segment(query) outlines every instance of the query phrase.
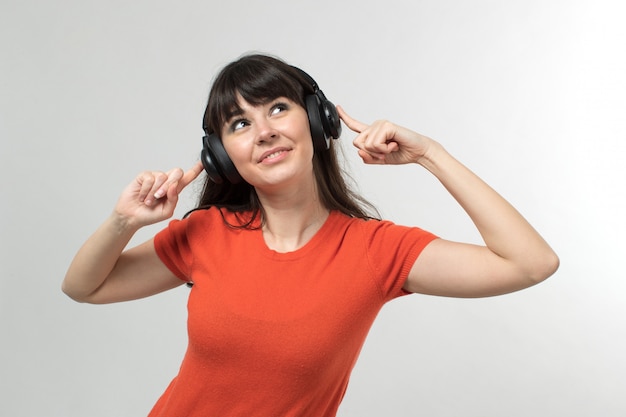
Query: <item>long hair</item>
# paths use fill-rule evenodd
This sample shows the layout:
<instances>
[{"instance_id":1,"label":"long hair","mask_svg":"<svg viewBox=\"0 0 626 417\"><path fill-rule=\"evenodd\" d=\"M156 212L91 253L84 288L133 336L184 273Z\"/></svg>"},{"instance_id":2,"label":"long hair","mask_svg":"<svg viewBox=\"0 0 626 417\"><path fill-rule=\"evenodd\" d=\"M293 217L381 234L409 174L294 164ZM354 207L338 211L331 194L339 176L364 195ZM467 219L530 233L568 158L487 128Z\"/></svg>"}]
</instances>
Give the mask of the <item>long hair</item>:
<instances>
[{"instance_id":1,"label":"long hair","mask_svg":"<svg viewBox=\"0 0 626 417\"><path fill-rule=\"evenodd\" d=\"M314 93L312 87L294 68L277 58L265 55L254 54L244 56L224 67L215 79L210 93L202 125L208 133L220 132L224 123L240 110L238 102L239 96L253 106L265 104L279 97L285 97L305 108L305 96ZM339 211L349 216L366 219L377 219L381 217L375 207L348 186L346 179L349 178L339 164L336 146L332 142L328 151L313 153L313 169L320 200L326 209ZM238 215L239 224L230 226L250 228L258 218L262 223L264 219L264 211L254 188L245 181L235 184L225 181L220 184L215 183L207 177L195 210L208 208L213 206L233 212Z\"/></svg>"}]
</instances>

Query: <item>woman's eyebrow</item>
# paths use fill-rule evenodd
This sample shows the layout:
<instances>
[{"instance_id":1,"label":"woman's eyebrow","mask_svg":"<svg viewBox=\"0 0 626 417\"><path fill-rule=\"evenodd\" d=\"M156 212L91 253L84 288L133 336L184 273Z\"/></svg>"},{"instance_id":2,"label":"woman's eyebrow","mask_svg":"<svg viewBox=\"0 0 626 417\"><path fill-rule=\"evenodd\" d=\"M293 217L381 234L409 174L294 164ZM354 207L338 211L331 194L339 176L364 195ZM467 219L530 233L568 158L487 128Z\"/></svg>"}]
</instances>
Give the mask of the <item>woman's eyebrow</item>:
<instances>
[{"instance_id":1,"label":"woman's eyebrow","mask_svg":"<svg viewBox=\"0 0 626 417\"><path fill-rule=\"evenodd\" d=\"M243 109L237 106L237 107L232 108L225 116L225 124L229 123L233 118L243 115L245 112Z\"/></svg>"}]
</instances>

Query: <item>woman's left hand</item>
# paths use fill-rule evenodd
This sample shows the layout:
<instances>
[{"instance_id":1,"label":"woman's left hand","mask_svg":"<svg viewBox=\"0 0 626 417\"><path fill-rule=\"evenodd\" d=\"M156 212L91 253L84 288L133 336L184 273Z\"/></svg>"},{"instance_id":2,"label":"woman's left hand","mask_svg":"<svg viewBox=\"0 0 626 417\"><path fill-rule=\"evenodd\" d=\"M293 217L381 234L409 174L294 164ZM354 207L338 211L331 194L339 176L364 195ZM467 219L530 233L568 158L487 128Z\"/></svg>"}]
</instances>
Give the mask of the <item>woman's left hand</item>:
<instances>
[{"instance_id":1,"label":"woman's left hand","mask_svg":"<svg viewBox=\"0 0 626 417\"><path fill-rule=\"evenodd\" d=\"M396 164L419 163L421 158L425 156L434 142L432 139L385 120L379 120L369 125L363 123L349 116L342 107L336 106L340 117L349 129L357 133L353 143L363 161L368 164Z\"/></svg>"}]
</instances>

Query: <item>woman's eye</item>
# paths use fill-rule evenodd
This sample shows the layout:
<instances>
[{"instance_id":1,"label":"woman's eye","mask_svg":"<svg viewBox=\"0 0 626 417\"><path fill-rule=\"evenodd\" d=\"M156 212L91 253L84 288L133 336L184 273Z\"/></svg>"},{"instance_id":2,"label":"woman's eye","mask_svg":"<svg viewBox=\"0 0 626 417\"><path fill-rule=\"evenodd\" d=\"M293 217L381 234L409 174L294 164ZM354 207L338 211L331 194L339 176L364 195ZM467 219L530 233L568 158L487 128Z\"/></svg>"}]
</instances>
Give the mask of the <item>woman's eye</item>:
<instances>
[{"instance_id":1,"label":"woman's eye","mask_svg":"<svg viewBox=\"0 0 626 417\"><path fill-rule=\"evenodd\" d=\"M288 105L284 103L277 103L272 107L271 112L272 115L277 114L283 111L288 110Z\"/></svg>"},{"instance_id":2,"label":"woman's eye","mask_svg":"<svg viewBox=\"0 0 626 417\"><path fill-rule=\"evenodd\" d=\"M236 120L233 122L231 124L230 130L233 131L235 131L241 129L247 125L247 123L245 120L239 119L241 120Z\"/></svg>"}]
</instances>

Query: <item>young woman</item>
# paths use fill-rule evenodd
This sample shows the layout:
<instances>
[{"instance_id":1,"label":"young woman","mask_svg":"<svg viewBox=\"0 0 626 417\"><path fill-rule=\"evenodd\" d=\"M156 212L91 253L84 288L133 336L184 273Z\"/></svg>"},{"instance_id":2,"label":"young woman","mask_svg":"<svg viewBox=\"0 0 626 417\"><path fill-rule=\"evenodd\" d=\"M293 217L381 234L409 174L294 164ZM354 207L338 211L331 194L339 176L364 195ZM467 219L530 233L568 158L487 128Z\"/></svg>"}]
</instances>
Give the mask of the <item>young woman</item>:
<instances>
[{"instance_id":1,"label":"young woman","mask_svg":"<svg viewBox=\"0 0 626 417\"><path fill-rule=\"evenodd\" d=\"M361 123L330 103L309 75L277 59L261 55L248 55L226 66L214 81L204 119L205 135L201 160L188 171L142 172L124 190L111 215L83 245L68 270L62 290L79 302L108 303L143 298L187 283L192 286L188 306L189 345L179 373L152 410L150 416L334 416L348 384L349 376L372 322L383 305L391 299L413 292L455 297L481 297L507 293L528 287L549 277L558 268L558 258L545 241L510 204L452 156L436 141L390 122ZM353 142L365 164L419 164L436 176L472 219L484 240L484 246L447 241L423 230L377 219L370 206L347 186L337 160L333 140L340 136L341 122L357 134ZM181 220L174 220L151 240L131 249L124 249L139 227L171 218L180 192L205 169L208 175L198 207Z\"/></svg>"}]
</instances>

